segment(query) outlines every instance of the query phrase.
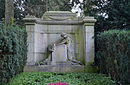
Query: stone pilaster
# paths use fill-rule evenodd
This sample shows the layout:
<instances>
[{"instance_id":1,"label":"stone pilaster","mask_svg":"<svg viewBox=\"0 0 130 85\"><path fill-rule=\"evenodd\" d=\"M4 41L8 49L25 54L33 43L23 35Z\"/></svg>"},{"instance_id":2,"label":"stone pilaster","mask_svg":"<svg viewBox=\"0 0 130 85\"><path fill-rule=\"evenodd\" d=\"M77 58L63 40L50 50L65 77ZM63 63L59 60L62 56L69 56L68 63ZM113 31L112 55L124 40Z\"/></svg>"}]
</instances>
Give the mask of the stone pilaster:
<instances>
[{"instance_id":1,"label":"stone pilaster","mask_svg":"<svg viewBox=\"0 0 130 85\"><path fill-rule=\"evenodd\" d=\"M85 61L86 65L90 63L93 63L94 62L95 52L94 39L94 27L96 20L95 21L94 17L85 17L83 21L84 21L84 35L85 45L84 43L85 47Z\"/></svg>"},{"instance_id":2,"label":"stone pilaster","mask_svg":"<svg viewBox=\"0 0 130 85\"><path fill-rule=\"evenodd\" d=\"M25 19L24 17L25 25L26 25L27 37L27 42L28 46L27 59L27 65L34 65L35 63L34 64L35 60L35 51L33 50L35 50L34 46L35 42L34 40L35 32L34 33L35 27L35 20L36 20L34 16L31 16L27 15Z\"/></svg>"}]
</instances>

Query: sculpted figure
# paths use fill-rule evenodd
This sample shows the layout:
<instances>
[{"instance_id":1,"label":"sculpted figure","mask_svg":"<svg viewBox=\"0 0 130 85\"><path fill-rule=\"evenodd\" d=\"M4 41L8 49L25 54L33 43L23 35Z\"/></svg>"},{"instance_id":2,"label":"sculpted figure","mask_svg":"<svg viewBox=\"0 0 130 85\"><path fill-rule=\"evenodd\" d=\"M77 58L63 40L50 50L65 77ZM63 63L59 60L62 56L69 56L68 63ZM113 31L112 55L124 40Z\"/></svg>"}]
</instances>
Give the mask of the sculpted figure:
<instances>
[{"instance_id":1,"label":"sculpted figure","mask_svg":"<svg viewBox=\"0 0 130 85\"><path fill-rule=\"evenodd\" d=\"M50 45L48 46L48 50L51 54L53 52L55 48L55 44Z\"/></svg>"},{"instance_id":2,"label":"sculpted figure","mask_svg":"<svg viewBox=\"0 0 130 85\"><path fill-rule=\"evenodd\" d=\"M62 37L60 41L56 43L56 45L69 44L70 38L69 40L69 36L65 33L61 33L61 37Z\"/></svg>"},{"instance_id":3,"label":"sculpted figure","mask_svg":"<svg viewBox=\"0 0 130 85\"><path fill-rule=\"evenodd\" d=\"M60 39L54 43L48 46L47 50L48 49L48 58L44 62L46 62L46 64L49 64L51 60L52 61L52 58L53 56L52 56L52 52L54 52L56 48L56 46L62 45L65 44L67 46L67 61L72 64L82 64L74 58L74 56L71 56L71 54L72 53L71 50L69 49L70 47L69 47L70 46L70 41L71 41L70 37L66 33L61 33L61 39ZM49 63L48 62L49 62Z\"/></svg>"},{"instance_id":4,"label":"sculpted figure","mask_svg":"<svg viewBox=\"0 0 130 85\"><path fill-rule=\"evenodd\" d=\"M48 46L48 49L49 53L52 53L55 49L56 46L64 44L68 44L69 42L69 38L67 34L65 33L61 33L61 37L62 37L60 40L55 43Z\"/></svg>"}]
</instances>

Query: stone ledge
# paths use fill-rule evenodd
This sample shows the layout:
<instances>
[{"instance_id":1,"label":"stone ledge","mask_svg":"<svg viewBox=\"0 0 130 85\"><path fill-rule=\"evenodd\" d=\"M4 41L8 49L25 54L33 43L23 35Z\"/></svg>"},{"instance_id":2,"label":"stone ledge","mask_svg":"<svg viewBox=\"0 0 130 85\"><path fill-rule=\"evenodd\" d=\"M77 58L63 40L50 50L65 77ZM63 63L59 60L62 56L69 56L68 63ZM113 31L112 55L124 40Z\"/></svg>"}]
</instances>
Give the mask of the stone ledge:
<instances>
[{"instance_id":1,"label":"stone ledge","mask_svg":"<svg viewBox=\"0 0 130 85\"><path fill-rule=\"evenodd\" d=\"M98 20L94 19L94 17L90 17L88 16L83 19L84 23L88 23L86 22L90 23L94 23Z\"/></svg>"},{"instance_id":2,"label":"stone ledge","mask_svg":"<svg viewBox=\"0 0 130 85\"><path fill-rule=\"evenodd\" d=\"M75 13L74 13L67 11L48 11L46 12L45 12L42 18L42 19L47 20L55 20L59 21L64 20L72 20L77 18Z\"/></svg>"},{"instance_id":3,"label":"stone ledge","mask_svg":"<svg viewBox=\"0 0 130 85\"><path fill-rule=\"evenodd\" d=\"M52 25L82 25L83 23L83 21L81 20L71 20L67 21L67 20L64 21L60 20L62 21L52 20L44 20L37 18L25 18L22 20L24 20L26 25L30 25L39 24Z\"/></svg>"},{"instance_id":4,"label":"stone ledge","mask_svg":"<svg viewBox=\"0 0 130 85\"><path fill-rule=\"evenodd\" d=\"M84 66L82 65L41 65L39 66L25 66L24 71L27 72L84 72Z\"/></svg>"},{"instance_id":5,"label":"stone ledge","mask_svg":"<svg viewBox=\"0 0 130 85\"><path fill-rule=\"evenodd\" d=\"M42 16L46 15L49 16L58 16L59 14L65 16L76 16L76 14L69 11L49 11L45 12L46 13Z\"/></svg>"},{"instance_id":6,"label":"stone ledge","mask_svg":"<svg viewBox=\"0 0 130 85\"><path fill-rule=\"evenodd\" d=\"M38 24L53 25L83 25L83 24L87 26L93 26L96 21L97 20L93 18L95 17L90 17L88 16L83 18L79 17L76 17L76 14L68 11L49 11L45 12L42 18L37 18L33 16L29 16L29 15L25 17L27 18L22 19L26 22L24 23L30 25Z\"/></svg>"},{"instance_id":7,"label":"stone ledge","mask_svg":"<svg viewBox=\"0 0 130 85\"><path fill-rule=\"evenodd\" d=\"M52 25L79 25L83 24L83 21L79 20L73 20L67 21L63 21L49 20L40 20L40 19L36 21L37 24L41 24Z\"/></svg>"}]
</instances>

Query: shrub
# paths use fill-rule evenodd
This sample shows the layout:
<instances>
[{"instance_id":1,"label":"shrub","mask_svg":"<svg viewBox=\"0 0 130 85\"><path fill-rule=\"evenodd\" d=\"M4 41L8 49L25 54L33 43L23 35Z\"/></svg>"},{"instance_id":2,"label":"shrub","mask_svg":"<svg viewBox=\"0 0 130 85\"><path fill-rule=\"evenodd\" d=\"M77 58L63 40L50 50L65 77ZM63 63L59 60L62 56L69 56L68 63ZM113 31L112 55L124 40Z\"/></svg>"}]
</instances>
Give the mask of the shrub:
<instances>
[{"instance_id":1,"label":"shrub","mask_svg":"<svg viewBox=\"0 0 130 85\"><path fill-rule=\"evenodd\" d=\"M105 75L98 74L82 73L53 73L37 72L23 72L25 73L20 73L22 74L18 75L12 79L11 80L7 85L49 85L51 83L55 84L55 83L60 82L65 83L71 85L115 85L110 78L105 76ZM57 84L60 85L59 83Z\"/></svg>"},{"instance_id":2,"label":"shrub","mask_svg":"<svg viewBox=\"0 0 130 85\"><path fill-rule=\"evenodd\" d=\"M109 75L115 80L119 83L123 83L121 84L126 85L130 84L130 75L129 77L130 71L130 31L124 30L109 30L111 31L106 31L98 35L97 36L96 44L97 48L97 51L96 56L99 62L99 67L101 72L104 73L108 74Z\"/></svg>"},{"instance_id":3,"label":"shrub","mask_svg":"<svg viewBox=\"0 0 130 85\"><path fill-rule=\"evenodd\" d=\"M18 28L20 27L15 26L5 27L4 25L0 25L0 85L2 85L10 80L10 78L11 78L15 75L23 71L24 66L26 62L27 56L27 48L26 39L27 35L25 31L25 30Z\"/></svg>"}]
</instances>

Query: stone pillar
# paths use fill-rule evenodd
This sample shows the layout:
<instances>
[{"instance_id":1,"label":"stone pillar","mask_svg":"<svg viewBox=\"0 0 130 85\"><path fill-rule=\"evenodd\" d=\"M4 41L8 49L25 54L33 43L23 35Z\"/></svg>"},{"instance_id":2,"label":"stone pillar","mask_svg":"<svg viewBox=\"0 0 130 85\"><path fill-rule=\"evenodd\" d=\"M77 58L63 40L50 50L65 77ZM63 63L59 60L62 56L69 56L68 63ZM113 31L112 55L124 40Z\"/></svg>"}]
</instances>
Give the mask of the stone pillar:
<instances>
[{"instance_id":1,"label":"stone pillar","mask_svg":"<svg viewBox=\"0 0 130 85\"><path fill-rule=\"evenodd\" d=\"M94 46L95 48L94 43L94 25L96 21L94 18L95 17L85 17L83 21L84 21L84 36L85 40L84 38L85 42L85 63L86 65L94 62L95 53L95 49Z\"/></svg>"},{"instance_id":2,"label":"stone pillar","mask_svg":"<svg viewBox=\"0 0 130 85\"><path fill-rule=\"evenodd\" d=\"M34 46L35 42L34 39L35 31L34 33L35 25L35 17L33 16L28 16L30 15L26 16L26 18L24 18L25 23L26 27L27 35L27 42L28 46L27 59L27 65L34 65L35 59L35 53L34 49L35 51Z\"/></svg>"}]
</instances>

